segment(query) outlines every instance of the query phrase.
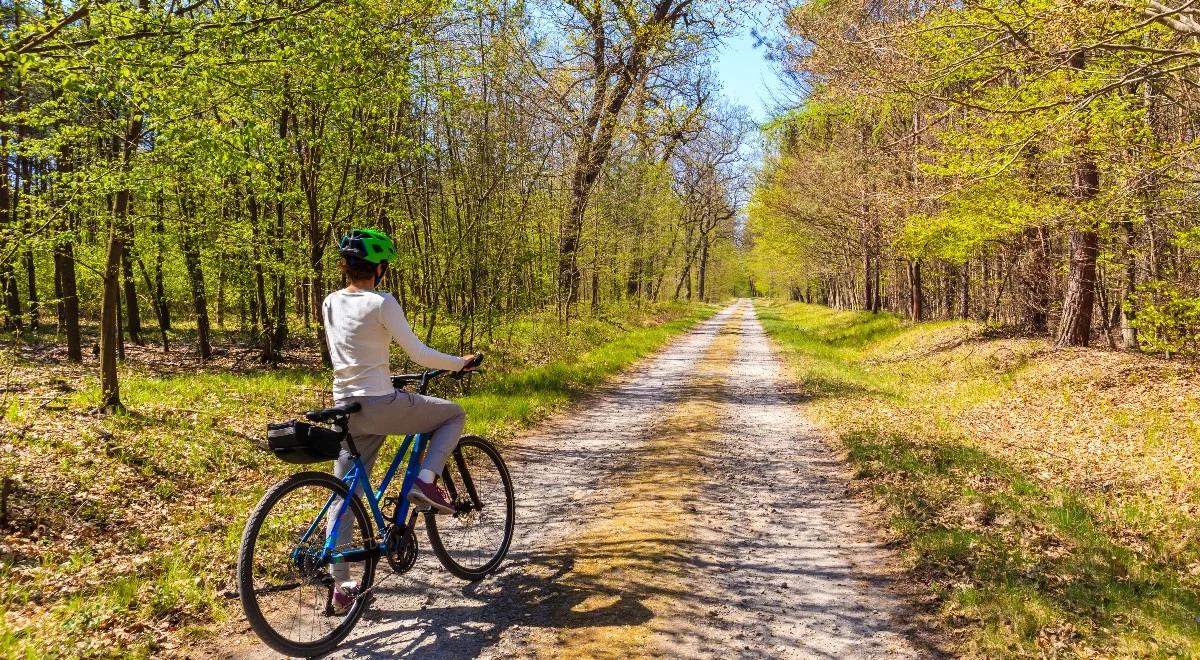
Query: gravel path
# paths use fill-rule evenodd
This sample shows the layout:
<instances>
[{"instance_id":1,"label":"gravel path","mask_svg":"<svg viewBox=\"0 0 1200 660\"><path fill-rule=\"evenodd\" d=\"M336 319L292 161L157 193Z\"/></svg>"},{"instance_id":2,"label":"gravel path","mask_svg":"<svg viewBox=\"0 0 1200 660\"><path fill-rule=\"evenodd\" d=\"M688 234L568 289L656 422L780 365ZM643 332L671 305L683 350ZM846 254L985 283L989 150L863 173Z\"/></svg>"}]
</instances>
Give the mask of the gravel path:
<instances>
[{"instance_id":1,"label":"gravel path","mask_svg":"<svg viewBox=\"0 0 1200 660\"><path fill-rule=\"evenodd\" d=\"M930 655L906 635L906 610L879 577L889 558L870 538L855 501L847 497L843 468L796 406L794 392L749 303L742 300L693 330L635 372L581 402L504 451L518 491L517 529L505 568L475 585L464 583L443 572L421 536L422 557L408 575L392 579L377 591L378 600L333 658L390 658L412 654L438 658L577 657L920 657ZM224 657L270 657L252 643L236 641Z\"/></svg>"}]
</instances>

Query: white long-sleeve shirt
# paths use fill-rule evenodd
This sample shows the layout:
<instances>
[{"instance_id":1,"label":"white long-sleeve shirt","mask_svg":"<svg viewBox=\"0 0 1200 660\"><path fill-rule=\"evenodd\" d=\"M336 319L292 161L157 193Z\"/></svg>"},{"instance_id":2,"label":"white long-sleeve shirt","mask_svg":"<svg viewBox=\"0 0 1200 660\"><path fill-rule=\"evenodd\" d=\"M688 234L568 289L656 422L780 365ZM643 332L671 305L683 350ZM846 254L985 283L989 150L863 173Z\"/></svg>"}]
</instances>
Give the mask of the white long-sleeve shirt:
<instances>
[{"instance_id":1,"label":"white long-sleeve shirt","mask_svg":"<svg viewBox=\"0 0 1200 660\"><path fill-rule=\"evenodd\" d=\"M390 380L389 352L390 342L394 339L417 364L436 369L459 370L466 366L463 358L441 353L425 345L412 331L399 304L391 294L375 291L350 292L344 289L332 293L324 300L322 310L328 347L334 370L333 396L335 400L356 396L374 396L391 394L394 390Z\"/></svg>"}]
</instances>

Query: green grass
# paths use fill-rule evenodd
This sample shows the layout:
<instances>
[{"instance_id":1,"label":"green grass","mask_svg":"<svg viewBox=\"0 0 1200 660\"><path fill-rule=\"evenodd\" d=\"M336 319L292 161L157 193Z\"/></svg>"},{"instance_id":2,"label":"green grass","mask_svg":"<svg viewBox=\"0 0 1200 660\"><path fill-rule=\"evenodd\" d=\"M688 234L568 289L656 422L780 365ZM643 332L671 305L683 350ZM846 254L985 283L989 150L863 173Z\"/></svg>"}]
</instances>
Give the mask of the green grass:
<instances>
[{"instance_id":1,"label":"green grass","mask_svg":"<svg viewBox=\"0 0 1200 660\"><path fill-rule=\"evenodd\" d=\"M233 588L235 554L246 515L269 485L296 468L275 461L258 447L266 424L329 403L329 374L303 360L280 369L253 367L235 373L221 365L129 363L122 370L122 397L128 411L105 416L91 412L98 395L94 374L78 367L11 362L9 380L27 388L0 401L6 420L0 428L0 475L19 484L9 506L14 529L0 532L0 658L42 657L48 649L63 657L140 657L162 652L164 643L176 644L215 634L220 621L236 615L237 604L221 595ZM476 376L466 392L456 383L442 383L437 393L460 401L468 411L469 431L506 440L660 347L671 338L717 310L710 305L669 305L643 310L618 310L605 317L574 320L568 333L549 318L531 318L491 338L480 337L475 345L488 352L487 372ZM434 345L447 346L450 340L440 336Z\"/></svg>"},{"instance_id":2,"label":"green grass","mask_svg":"<svg viewBox=\"0 0 1200 660\"><path fill-rule=\"evenodd\" d=\"M1179 405L1172 387L1140 392L1141 401L1118 416L1099 394L1115 370L1100 367L1079 371L1078 364L1118 358L1103 354L1050 353L1042 341L989 339L986 327L960 322L912 325L893 315L841 312L815 306L762 304L758 308L767 332L781 344L810 400L807 408L837 436L860 483L887 506L889 531L903 550L909 579L936 594L936 612L958 653L980 657L1200 657L1200 527L1192 516L1179 516L1165 498L1196 492L1196 476L1185 481L1185 493L1174 493L1179 477L1150 458L1115 457L1111 465L1094 458L1096 442L1131 442L1136 448L1152 446L1151 429L1171 424L1177 453L1200 445L1188 412L1193 404ZM1130 357L1141 369L1119 377L1135 379L1157 367L1146 358ZM1041 435L1026 439L1023 420L1034 420ZM1070 405L1073 418L1059 420L1056 406ZM1090 470L1072 462L1074 456L1099 462ZM998 433L994 428L1001 413L1012 430ZM1071 429L1073 423L1089 423L1087 434ZM1092 486L1097 478L1105 478L1107 490ZM1044 453L1051 446L1059 458Z\"/></svg>"}]
</instances>

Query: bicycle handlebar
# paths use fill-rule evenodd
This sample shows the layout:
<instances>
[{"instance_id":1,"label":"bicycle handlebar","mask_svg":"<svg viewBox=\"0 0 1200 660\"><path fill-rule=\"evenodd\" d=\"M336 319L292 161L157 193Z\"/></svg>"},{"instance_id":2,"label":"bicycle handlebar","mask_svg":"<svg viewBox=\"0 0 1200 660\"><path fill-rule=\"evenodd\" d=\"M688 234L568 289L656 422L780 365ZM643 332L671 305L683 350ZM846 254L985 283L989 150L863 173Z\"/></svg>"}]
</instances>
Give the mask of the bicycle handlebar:
<instances>
[{"instance_id":1,"label":"bicycle handlebar","mask_svg":"<svg viewBox=\"0 0 1200 660\"><path fill-rule=\"evenodd\" d=\"M456 371L441 369L415 373L392 375L391 379L393 386L398 389L410 383L418 383L421 387L422 392L429 381L447 375L456 378L461 378L482 363L485 356L481 353L476 353L475 358L466 365L462 370Z\"/></svg>"}]
</instances>

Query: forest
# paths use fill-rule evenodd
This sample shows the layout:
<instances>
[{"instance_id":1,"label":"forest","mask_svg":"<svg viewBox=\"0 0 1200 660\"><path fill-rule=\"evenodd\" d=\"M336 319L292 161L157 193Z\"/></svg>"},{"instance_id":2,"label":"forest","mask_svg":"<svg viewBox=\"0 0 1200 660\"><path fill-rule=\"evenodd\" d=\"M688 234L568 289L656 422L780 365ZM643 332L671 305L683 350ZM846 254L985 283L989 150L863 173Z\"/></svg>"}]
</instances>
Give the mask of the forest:
<instances>
[{"instance_id":1,"label":"forest","mask_svg":"<svg viewBox=\"0 0 1200 660\"><path fill-rule=\"evenodd\" d=\"M323 350L318 303L339 284L336 241L353 226L379 227L395 237L401 257L391 268L390 285L422 336L456 335L459 350L515 321L551 313L565 327L575 317L661 301L715 298L735 278L734 217L745 188L737 161L753 127L713 92L708 64L712 49L732 23L730 7L690 0L663 0L634 7L602 2L282 2L244 1L4 2L0 106L0 288L4 328L65 346L64 359L79 363L89 351L99 357L103 409L121 407L118 366L127 345L152 345L209 359L217 342L252 344L263 364L277 363L290 338L305 337Z\"/></svg>"},{"instance_id":2,"label":"forest","mask_svg":"<svg viewBox=\"0 0 1200 660\"><path fill-rule=\"evenodd\" d=\"M1053 338L1058 346L1107 346L1174 356L1196 356L1200 350L1200 226L1196 212L1198 119L1200 8L1193 3L993 2L825 1L801 3L787 14L776 51L803 102L777 115L766 128L767 156L750 208L754 271L770 291L846 309L899 312L913 320L962 318L988 321Z\"/></svg>"},{"instance_id":3,"label":"forest","mask_svg":"<svg viewBox=\"0 0 1200 660\"><path fill-rule=\"evenodd\" d=\"M375 518L383 541L349 557L416 574L380 589L377 611L346 643L380 654L637 656L858 655L870 645L937 657L1200 656L1200 369L1200 1L588 0L0 0L0 657L225 657L261 653L240 598L256 592L237 580L246 524L272 485L331 463L285 464L268 449L267 426L331 404L331 362L319 314L323 298L344 285L337 241L354 227L382 229L397 245L384 282L420 338L441 352L485 351L484 373L436 381L428 392L463 406L467 434L485 437L513 470L505 510L509 522L497 572L466 586L415 553L434 537ZM758 109L737 81L760 76L747 61L778 70ZM483 518L478 492L445 522ZM739 517L716 491L744 498ZM393 346L389 369L412 366ZM333 604L332 576L317 600Z\"/></svg>"}]
</instances>

